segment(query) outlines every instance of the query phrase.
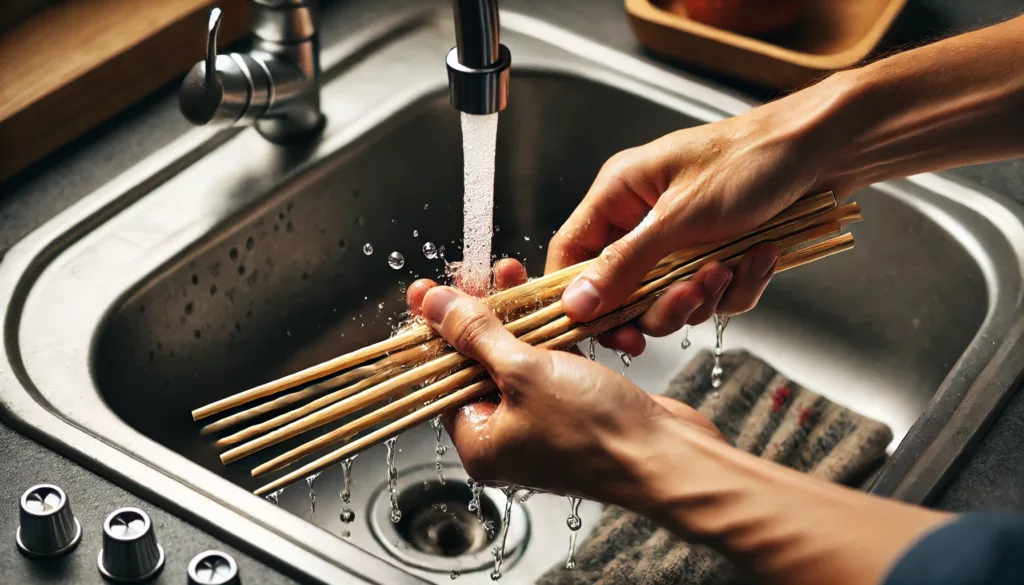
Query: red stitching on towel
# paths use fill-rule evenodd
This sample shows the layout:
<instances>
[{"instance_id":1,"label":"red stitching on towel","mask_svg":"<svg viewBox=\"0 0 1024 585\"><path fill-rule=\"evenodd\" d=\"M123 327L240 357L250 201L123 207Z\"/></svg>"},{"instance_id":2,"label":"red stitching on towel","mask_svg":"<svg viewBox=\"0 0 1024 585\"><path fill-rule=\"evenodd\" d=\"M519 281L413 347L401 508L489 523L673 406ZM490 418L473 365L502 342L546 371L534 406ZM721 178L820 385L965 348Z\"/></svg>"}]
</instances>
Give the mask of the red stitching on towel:
<instances>
[{"instance_id":1,"label":"red stitching on towel","mask_svg":"<svg viewBox=\"0 0 1024 585\"><path fill-rule=\"evenodd\" d=\"M791 394L791 390L786 386L781 386L775 390L773 397L772 411L776 413L780 411Z\"/></svg>"}]
</instances>

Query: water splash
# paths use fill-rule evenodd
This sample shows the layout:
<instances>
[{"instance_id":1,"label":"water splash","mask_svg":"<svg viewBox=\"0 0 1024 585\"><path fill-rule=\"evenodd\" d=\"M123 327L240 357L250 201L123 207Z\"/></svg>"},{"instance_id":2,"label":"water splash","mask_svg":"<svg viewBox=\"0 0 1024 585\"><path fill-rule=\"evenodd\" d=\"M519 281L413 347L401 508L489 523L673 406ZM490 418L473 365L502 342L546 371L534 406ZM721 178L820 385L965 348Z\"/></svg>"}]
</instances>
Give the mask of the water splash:
<instances>
[{"instance_id":1,"label":"water splash","mask_svg":"<svg viewBox=\"0 0 1024 585\"><path fill-rule=\"evenodd\" d=\"M275 491L271 492L266 495L266 499L276 506L280 506L280 497L283 492L285 488L282 488Z\"/></svg>"},{"instance_id":2,"label":"water splash","mask_svg":"<svg viewBox=\"0 0 1024 585\"><path fill-rule=\"evenodd\" d=\"M310 503L310 521L315 523L316 499L316 494L314 485L316 480L321 474L323 472L319 472L305 478L308 488L308 495Z\"/></svg>"},{"instance_id":3,"label":"water splash","mask_svg":"<svg viewBox=\"0 0 1024 585\"><path fill-rule=\"evenodd\" d=\"M479 483L470 478L471 479L466 479L471 491L471 499L467 507L468 511L475 513L482 526L484 523L481 502L481 496L483 488L482 484Z\"/></svg>"},{"instance_id":4,"label":"water splash","mask_svg":"<svg viewBox=\"0 0 1024 585\"><path fill-rule=\"evenodd\" d=\"M427 259L436 259L438 256L438 251L435 245L431 242L427 242L422 246L422 251L424 255Z\"/></svg>"},{"instance_id":5,"label":"water splash","mask_svg":"<svg viewBox=\"0 0 1024 585\"><path fill-rule=\"evenodd\" d=\"M713 351L714 361L711 377L711 384L713 388L718 388L722 385L723 371L721 364L721 357L723 353L723 335L730 318L726 316L720 316L716 314L713 317L716 339Z\"/></svg>"},{"instance_id":6,"label":"water splash","mask_svg":"<svg viewBox=\"0 0 1024 585\"><path fill-rule=\"evenodd\" d=\"M489 288L490 276L491 241L493 233L493 203L495 160L498 114L474 115L463 113L461 117L464 157L464 212L463 235L463 260L460 272L460 284L464 290L477 296L484 296Z\"/></svg>"},{"instance_id":7,"label":"water splash","mask_svg":"<svg viewBox=\"0 0 1024 585\"><path fill-rule=\"evenodd\" d=\"M435 433L435 466L439 482L444 485L446 481L443 470L443 457L448 448L442 444L443 425L439 416L430 419L430 425L433 429Z\"/></svg>"},{"instance_id":8,"label":"water splash","mask_svg":"<svg viewBox=\"0 0 1024 585\"><path fill-rule=\"evenodd\" d=\"M393 437L385 441L385 446L387 450L386 460L387 464L388 486L390 497L391 508L390 515L390 520L396 524L401 521L402 515L398 500L398 474L395 461L397 437Z\"/></svg>"},{"instance_id":9,"label":"water splash","mask_svg":"<svg viewBox=\"0 0 1024 585\"><path fill-rule=\"evenodd\" d=\"M566 570L572 570L576 568L575 553L577 534L582 525L581 519L579 515L579 507L582 499L574 496L567 496L570 506L570 513L567 519L567 525L570 531L569 549L565 566Z\"/></svg>"},{"instance_id":10,"label":"water splash","mask_svg":"<svg viewBox=\"0 0 1024 585\"><path fill-rule=\"evenodd\" d=\"M492 580L496 581L502 578L501 568L504 558L505 551L511 516L511 509L515 498L516 486L505 486L500 489L506 497L505 507L503 516L500 541L498 545L492 548L492 554L494 561L494 568L490 576Z\"/></svg>"},{"instance_id":11,"label":"water splash","mask_svg":"<svg viewBox=\"0 0 1024 585\"><path fill-rule=\"evenodd\" d=\"M631 364L632 356L624 351L619 350L615 350L615 352L620 359L623 366L620 374L624 376Z\"/></svg>"},{"instance_id":12,"label":"water splash","mask_svg":"<svg viewBox=\"0 0 1024 585\"><path fill-rule=\"evenodd\" d=\"M683 350L687 350L691 345L689 338L690 331L691 327L690 325L684 325L683 330L683 338L680 345Z\"/></svg>"}]
</instances>

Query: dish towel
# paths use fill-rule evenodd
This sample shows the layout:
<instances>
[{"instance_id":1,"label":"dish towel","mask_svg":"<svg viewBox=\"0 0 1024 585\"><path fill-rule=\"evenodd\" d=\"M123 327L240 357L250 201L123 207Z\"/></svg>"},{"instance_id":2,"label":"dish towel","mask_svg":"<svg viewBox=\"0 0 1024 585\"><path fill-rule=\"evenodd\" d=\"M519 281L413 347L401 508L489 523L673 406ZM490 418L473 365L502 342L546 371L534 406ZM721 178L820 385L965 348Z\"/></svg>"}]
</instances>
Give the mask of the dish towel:
<instances>
[{"instance_id":1,"label":"dish towel","mask_svg":"<svg viewBox=\"0 0 1024 585\"><path fill-rule=\"evenodd\" d=\"M728 351L722 356L723 382L718 390L711 387L712 352L703 350L671 382L665 394L692 406L715 423L730 443L743 450L809 474L853 486L862 481L885 459L885 449L892 439L891 430L882 423L860 415L792 382L761 360L742 350ZM555 566L537 582L541 585L712 585L746 583L751 582L724 557L706 547L690 545L644 517L615 506L607 506L590 536L577 550L575 571Z\"/></svg>"}]
</instances>

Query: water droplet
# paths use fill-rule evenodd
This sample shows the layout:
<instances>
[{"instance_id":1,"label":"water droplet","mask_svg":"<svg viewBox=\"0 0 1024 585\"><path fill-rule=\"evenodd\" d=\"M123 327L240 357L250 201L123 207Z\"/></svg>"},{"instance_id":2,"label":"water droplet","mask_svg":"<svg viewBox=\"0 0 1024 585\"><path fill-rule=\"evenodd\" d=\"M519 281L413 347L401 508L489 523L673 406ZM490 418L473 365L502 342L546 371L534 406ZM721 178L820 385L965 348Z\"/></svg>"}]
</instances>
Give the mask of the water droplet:
<instances>
[{"instance_id":1,"label":"water droplet","mask_svg":"<svg viewBox=\"0 0 1024 585\"><path fill-rule=\"evenodd\" d=\"M357 218L357 224L360 226L364 226L368 223L365 217L361 216Z\"/></svg>"},{"instance_id":2,"label":"water droplet","mask_svg":"<svg viewBox=\"0 0 1024 585\"><path fill-rule=\"evenodd\" d=\"M441 422L440 416L430 419L430 425L435 433L435 466L438 479L443 486L447 481L444 475L443 464L443 456L447 451L447 447L442 444L443 426ZM441 511L446 511L446 507Z\"/></svg>"},{"instance_id":3,"label":"water droplet","mask_svg":"<svg viewBox=\"0 0 1024 585\"><path fill-rule=\"evenodd\" d=\"M231 248L229 251L229 258L232 260L236 260L238 257L238 250L235 248Z\"/></svg>"},{"instance_id":4,"label":"water droplet","mask_svg":"<svg viewBox=\"0 0 1024 585\"><path fill-rule=\"evenodd\" d=\"M390 517L391 522L396 524L401 521L402 515L399 505L398 498L398 473L395 460L396 453L395 446L397 441L397 437L393 437L385 441L385 445L387 452L386 457L388 481L388 486L391 506Z\"/></svg>"},{"instance_id":5,"label":"water droplet","mask_svg":"<svg viewBox=\"0 0 1024 585\"><path fill-rule=\"evenodd\" d=\"M355 512L350 508L346 506L342 508L340 514L340 518L341 522L346 523L350 523L354 521L355 517Z\"/></svg>"},{"instance_id":6,"label":"water droplet","mask_svg":"<svg viewBox=\"0 0 1024 585\"><path fill-rule=\"evenodd\" d=\"M246 239L246 249L251 250L254 248L255 243L254 238L250 237Z\"/></svg>"},{"instance_id":7,"label":"water droplet","mask_svg":"<svg viewBox=\"0 0 1024 585\"><path fill-rule=\"evenodd\" d=\"M692 345L689 339L690 329L691 325L684 325L683 330L683 338L680 345L683 350L687 349Z\"/></svg>"},{"instance_id":8,"label":"water droplet","mask_svg":"<svg viewBox=\"0 0 1024 585\"><path fill-rule=\"evenodd\" d=\"M352 466L357 455L354 455L343 460L340 465L343 473L343 487L340 493L340 497L343 503L347 504L350 502L351 494L350 490L351 486Z\"/></svg>"},{"instance_id":9,"label":"water droplet","mask_svg":"<svg viewBox=\"0 0 1024 585\"><path fill-rule=\"evenodd\" d=\"M714 362L713 368L711 374L711 384L713 388L720 388L724 372L721 366L721 357L723 354L723 335L730 318L727 316L720 316L716 314L713 317L716 339L715 346L713 350Z\"/></svg>"},{"instance_id":10,"label":"water droplet","mask_svg":"<svg viewBox=\"0 0 1024 585\"><path fill-rule=\"evenodd\" d=\"M280 494L284 491L284 487L280 489L266 495L266 499L275 505L279 505Z\"/></svg>"},{"instance_id":11,"label":"water droplet","mask_svg":"<svg viewBox=\"0 0 1024 585\"><path fill-rule=\"evenodd\" d=\"M524 240L528 242L530 241L530 237L528 236L524 236Z\"/></svg>"},{"instance_id":12,"label":"water droplet","mask_svg":"<svg viewBox=\"0 0 1024 585\"><path fill-rule=\"evenodd\" d=\"M450 579L455 580L459 578L462 572L457 569L453 569L450 574Z\"/></svg>"},{"instance_id":13,"label":"water droplet","mask_svg":"<svg viewBox=\"0 0 1024 585\"><path fill-rule=\"evenodd\" d=\"M373 247L370 243L366 243L363 247L363 253L368 256L372 254L373 252Z\"/></svg>"},{"instance_id":14,"label":"water droplet","mask_svg":"<svg viewBox=\"0 0 1024 585\"><path fill-rule=\"evenodd\" d=\"M405 262L404 257L400 252L394 251L389 255L388 259L388 263L391 268L396 270L400 269L404 266Z\"/></svg>"},{"instance_id":15,"label":"water droplet","mask_svg":"<svg viewBox=\"0 0 1024 585\"><path fill-rule=\"evenodd\" d=\"M623 367L621 371L621 375L625 375L631 363L632 356L629 354L620 350L616 350L615 352L621 360Z\"/></svg>"},{"instance_id":16,"label":"water droplet","mask_svg":"<svg viewBox=\"0 0 1024 585\"><path fill-rule=\"evenodd\" d=\"M423 246L422 251L426 258L431 259L436 259L438 255L438 252L435 246L432 242L426 242Z\"/></svg>"},{"instance_id":17,"label":"water droplet","mask_svg":"<svg viewBox=\"0 0 1024 585\"><path fill-rule=\"evenodd\" d=\"M424 210L428 210L429 206L429 204L424 204L423 208Z\"/></svg>"},{"instance_id":18,"label":"water droplet","mask_svg":"<svg viewBox=\"0 0 1024 585\"><path fill-rule=\"evenodd\" d=\"M418 230L413 230L412 234L414 238L419 236L419 234Z\"/></svg>"}]
</instances>

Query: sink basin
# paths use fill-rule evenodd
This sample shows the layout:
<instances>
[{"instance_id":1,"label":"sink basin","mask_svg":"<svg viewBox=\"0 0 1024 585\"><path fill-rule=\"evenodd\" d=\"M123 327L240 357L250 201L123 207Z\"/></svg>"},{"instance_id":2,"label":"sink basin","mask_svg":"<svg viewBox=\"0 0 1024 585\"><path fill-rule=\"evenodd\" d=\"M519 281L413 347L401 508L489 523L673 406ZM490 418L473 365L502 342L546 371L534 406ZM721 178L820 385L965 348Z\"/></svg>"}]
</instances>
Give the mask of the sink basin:
<instances>
[{"instance_id":1,"label":"sink basin","mask_svg":"<svg viewBox=\"0 0 1024 585\"><path fill-rule=\"evenodd\" d=\"M428 10L395 16L350 38L345 46L325 47L324 105L329 122L319 143L288 149L268 144L251 129L196 130L51 222L9 253L0 271L6 335L0 385L6 420L295 575L314 583L356 579L382 583L450 582L448 571L413 564L369 527L385 476L383 447L372 448L355 460L352 492L353 524L341 523L341 469L331 468L315 481L315 513L305 484L287 489L277 507L247 492L264 483L248 476L256 458L223 467L211 438L200 436L188 413L196 407L388 336L402 317L404 288L418 276L442 277L446 262L422 254L428 241L457 261L461 231L462 154L458 115L447 103L441 57L451 45L450 14ZM867 219L854 227L855 251L778 276L755 311L735 319L726 332L726 346L749 348L791 378L894 428L892 455L871 486L872 491L924 503L936 492L1019 377L1018 353L1024 236L1018 207L938 175L924 175L874 186L855 195ZM601 164L613 153L671 131L737 114L749 106L740 99L520 15L504 14L505 41L516 57L509 110L501 114L497 157L495 253L521 259L533 276L541 273L547 240L581 199ZM515 507L529 528L504 571L512 582L529 582L565 557L567 503L560 496L539 495ZM644 389L658 393L698 347L711 345L709 326L692 331L693 349L681 351L679 335L653 341L626 374ZM398 438L399 473L434 464L433 430L420 427ZM462 581L489 583L488 571L466 566ZM586 531L600 512L600 505L586 502L581 510ZM397 271L386 260L395 250L405 258ZM618 370L617 357L601 351L601 360ZM457 466L457 455L450 449L445 461Z\"/></svg>"}]
</instances>

